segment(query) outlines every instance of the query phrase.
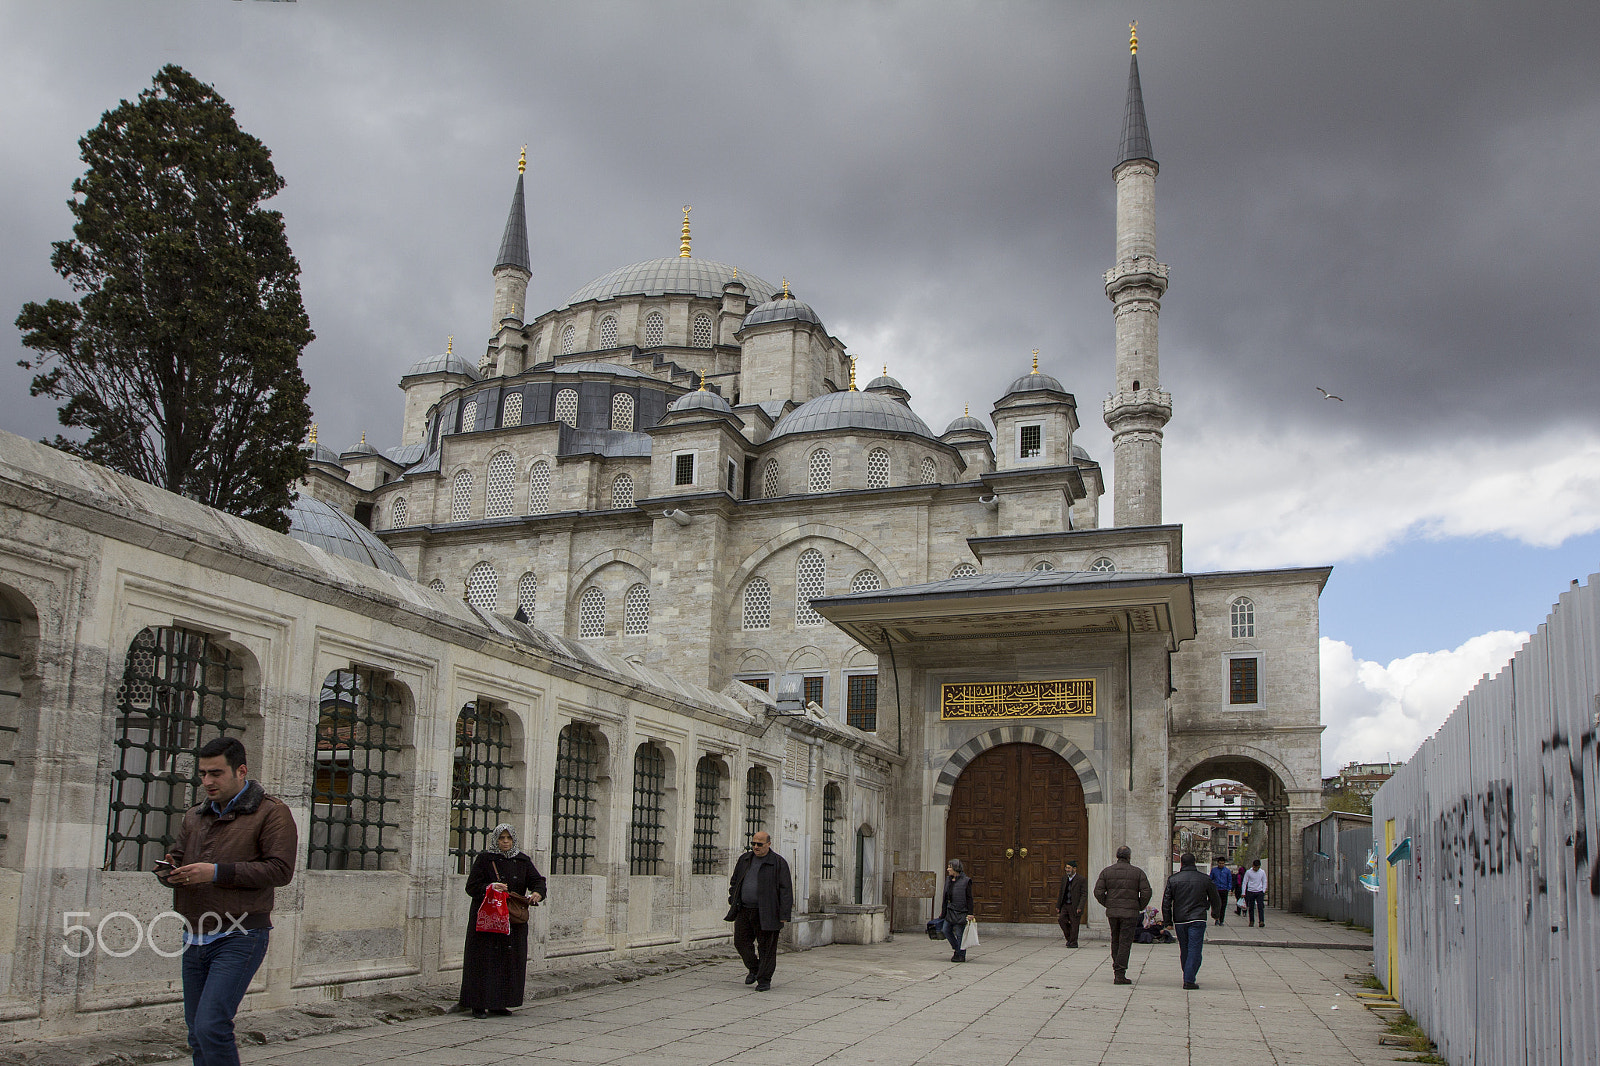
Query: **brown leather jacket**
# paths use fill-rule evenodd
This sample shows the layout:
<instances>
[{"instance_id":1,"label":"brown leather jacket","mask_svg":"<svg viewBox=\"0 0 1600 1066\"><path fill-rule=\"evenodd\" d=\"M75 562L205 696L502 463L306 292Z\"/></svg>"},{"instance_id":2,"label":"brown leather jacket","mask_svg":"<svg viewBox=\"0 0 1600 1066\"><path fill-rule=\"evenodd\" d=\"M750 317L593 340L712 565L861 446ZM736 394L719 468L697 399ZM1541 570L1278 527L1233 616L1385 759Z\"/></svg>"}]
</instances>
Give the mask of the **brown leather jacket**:
<instances>
[{"instance_id":1,"label":"brown leather jacket","mask_svg":"<svg viewBox=\"0 0 1600 1066\"><path fill-rule=\"evenodd\" d=\"M249 929L270 927L275 887L290 883L298 853L298 833L288 806L267 794L258 782L251 780L228 813L217 816L209 799L186 812L176 841L167 853L176 866L203 861L217 865L216 880L210 884L174 887L174 908L196 932L218 932L237 927Z\"/></svg>"}]
</instances>

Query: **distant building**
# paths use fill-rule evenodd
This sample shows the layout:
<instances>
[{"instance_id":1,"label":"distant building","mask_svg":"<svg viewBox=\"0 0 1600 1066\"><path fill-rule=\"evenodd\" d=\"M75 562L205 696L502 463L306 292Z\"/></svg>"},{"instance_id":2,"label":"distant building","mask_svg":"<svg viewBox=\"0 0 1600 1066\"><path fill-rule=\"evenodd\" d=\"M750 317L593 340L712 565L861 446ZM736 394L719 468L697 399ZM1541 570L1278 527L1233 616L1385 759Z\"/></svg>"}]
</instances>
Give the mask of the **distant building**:
<instances>
[{"instance_id":1,"label":"distant building","mask_svg":"<svg viewBox=\"0 0 1600 1066\"><path fill-rule=\"evenodd\" d=\"M1372 763L1350 762L1335 775L1323 779L1323 794L1326 801L1342 796L1356 796L1361 798L1370 809L1371 798L1382 784L1403 766L1404 762L1386 762Z\"/></svg>"}]
</instances>

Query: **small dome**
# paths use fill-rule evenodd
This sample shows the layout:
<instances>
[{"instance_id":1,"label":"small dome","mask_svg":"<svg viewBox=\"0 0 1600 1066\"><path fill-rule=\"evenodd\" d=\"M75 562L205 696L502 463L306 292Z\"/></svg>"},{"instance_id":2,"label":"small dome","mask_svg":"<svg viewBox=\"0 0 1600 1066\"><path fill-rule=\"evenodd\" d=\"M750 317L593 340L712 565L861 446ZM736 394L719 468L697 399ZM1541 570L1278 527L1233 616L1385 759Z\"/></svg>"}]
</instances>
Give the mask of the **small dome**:
<instances>
[{"instance_id":1,"label":"small dome","mask_svg":"<svg viewBox=\"0 0 1600 1066\"><path fill-rule=\"evenodd\" d=\"M290 506L288 513L290 521L289 535L302 542L403 578L410 579L410 575L395 555L380 539L350 516L323 501L301 494Z\"/></svg>"},{"instance_id":2,"label":"small dome","mask_svg":"<svg viewBox=\"0 0 1600 1066\"><path fill-rule=\"evenodd\" d=\"M1070 450L1070 456L1075 462L1079 460L1086 462L1094 462L1087 451L1082 446L1074 444Z\"/></svg>"},{"instance_id":3,"label":"small dome","mask_svg":"<svg viewBox=\"0 0 1600 1066\"><path fill-rule=\"evenodd\" d=\"M878 389L889 389L905 391L904 386L896 379L885 374L873 379L866 387L866 391L872 391Z\"/></svg>"},{"instance_id":4,"label":"small dome","mask_svg":"<svg viewBox=\"0 0 1600 1066\"><path fill-rule=\"evenodd\" d=\"M303 443L300 450L306 455L309 461L324 463L343 468L339 455L326 445L319 443L313 444Z\"/></svg>"},{"instance_id":5,"label":"small dome","mask_svg":"<svg viewBox=\"0 0 1600 1066\"><path fill-rule=\"evenodd\" d=\"M422 358L407 370L402 378L435 373L447 373L461 375L476 381L480 376L476 369L458 354L446 353Z\"/></svg>"},{"instance_id":6,"label":"small dome","mask_svg":"<svg viewBox=\"0 0 1600 1066\"><path fill-rule=\"evenodd\" d=\"M1052 391L1064 393L1068 391L1059 381L1052 376L1035 371L1018 378L1007 388L1005 395L1009 395L1037 391Z\"/></svg>"},{"instance_id":7,"label":"small dome","mask_svg":"<svg viewBox=\"0 0 1600 1066\"><path fill-rule=\"evenodd\" d=\"M603 300L629 296L654 296L668 294L684 294L721 300L725 284L737 279L756 301L769 301L776 290L774 286L753 275L737 271L734 267L707 259L675 256L630 264L596 278L572 294L564 307L594 300Z\"/></svg>"},{"instance_id":8,"label":"small dome","mask_svg":"<svg viewBox=\"0 0 1600 1066\"><path fill-rule=\"evenodd\" d=\"M745 317L740 329L760 324L787 321L799 321L822 326L821 319L806 302L790 297L780 297L761 304L750 311Z\"/></svg>"},{"instance_id":9,"label":"small dome","mask_svg":"<svg viewBox=\"0 0 1600 1066\"><path fill-rule=\"evenodd\" d=\"M992 437L990 430L978 419L969 415L963 415L952 421L945 431L945 435L961 432L973 432L980 433L987 437Z\"/></svg>"},{"instance_id":10,"label":"small dome","mask_svg":"<svg viewBox=\"0 0 1600 1066\"><path fill-rule=\"evenodd\" d=\"M376 448L366 442L364 434L362 439L354 446L341 454L346 455L376 455L380 454Z\"/></svg>"},{"instance_id":11,"label":"small dome","mask_svg":"<svg viewBox=\"0 0 1600 1066\"><path fill-rule=\"evenodd\" d=\"M858 429L875 431L908 433L932 439L937 439L924 422L904 404L881 394L846 391L823 394L805 403L781 418L769 436L770 441L786 435L821 431Z\"/></svg>"},{"instance_id":12,"label":"small dome","mask_svg":"<svg viewBox=\"0 0 1600 1066\"><path fill-rule=\"evenodd\" d=\"M669 406L669 412L680 412L700 410L722 413L731 413L731 406L720 394L707 390L697 390L680 397Z\"/></svg>"}]
</instances>

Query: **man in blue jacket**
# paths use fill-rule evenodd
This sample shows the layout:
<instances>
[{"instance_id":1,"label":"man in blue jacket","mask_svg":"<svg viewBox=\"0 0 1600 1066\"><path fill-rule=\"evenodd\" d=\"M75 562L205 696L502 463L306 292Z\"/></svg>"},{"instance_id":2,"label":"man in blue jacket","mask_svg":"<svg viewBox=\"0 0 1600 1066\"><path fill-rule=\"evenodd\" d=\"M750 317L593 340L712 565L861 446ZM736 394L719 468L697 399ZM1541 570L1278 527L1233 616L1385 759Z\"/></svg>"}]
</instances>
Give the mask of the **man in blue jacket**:
<instances>
[{"instance_id":1,"label":"man in blue jacket","mask_svg":"<svg viewBox=\"0 0 1600 1066\"><path fill-rule=\"evenodd\" d=\"M793 896L790 870L786 860L771 850L770 834L758 830L751 836L751 849L740 857L730 879L728 920L734 922L733 937L734 945L747 969L746 984L755 984L757 991L769 991L775 967L778 940L782 925L791 919Z\"/></svg>"},{"instance_id":2,"label":"man in blue jacket","mask_svg":"<svg viewBox=\"0 0 1600 1066\"><path fill-rule=\"evenodd\" d=\"M1210 872L1210 878L1223 898L1224 906L1215 914L1214 923L1220 926L1224 924L1226 909L1226 898L1233 885L1233 875L1227 866L1225 858L1219 856L1213 856L1213 866Z\"/></svg>"}]
</instances>

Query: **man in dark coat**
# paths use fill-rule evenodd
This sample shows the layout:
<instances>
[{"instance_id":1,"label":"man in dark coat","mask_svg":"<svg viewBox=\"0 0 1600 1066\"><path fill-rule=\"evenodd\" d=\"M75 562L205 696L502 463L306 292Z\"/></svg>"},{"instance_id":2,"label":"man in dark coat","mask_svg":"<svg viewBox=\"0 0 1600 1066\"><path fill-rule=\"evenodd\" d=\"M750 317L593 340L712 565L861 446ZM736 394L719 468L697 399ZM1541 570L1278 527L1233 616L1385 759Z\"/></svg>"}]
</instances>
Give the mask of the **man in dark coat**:
<instances>
[{"instance_id":1,"label":"man in dark coat","mask_svg":"<svg viewBox=\"0 0 1600 1066\"><path fill-rule=\"evenodd\" d=\"M1133 938L1139 926L1142 913L1154 893L1144 871L1131 863L1131 849L1125 845L1116 850L1116 863L1102 870L1094 889L1094 897L1104 908L1109 922L1112 941L1111 948L1115 984L1124 985L1133 983L1126 975Z\"/></svg>"},{"instance_id":2,"label":"man in dark coat","mask_svg":"<svg viewBox=\"0 0 1600 1066\"><path fill-rule=\"evenodd\" d=\"M785 859L771 851L769 833L758 831L751 836L751 849L739 857L730 880L728 920L734 923L733 935L734 945L747 969L746 984L755 984L757 991L769 991L775 967L778 939L782 925L791 919L793 894L790 870Z\"/></svg>"},{"instance_id":3,"label":"man in dark coat","mask_svg":"<svg viewBox=\"0 0 1600 1066\"><path fill-rule=\"evenodd\" d=\"M1062 930L1069 948L1077 948L1079 929L1084 918L1087 898L1087 881L1078 875L1076 863L1068 859L1065 866L1058 893L1058 924Z\"/></svg>"},{"instance_id":4,"label":"man in dark coat","mask_svg":"<svg viewBox=\"0 0 1600 1066\"><path fill-rule=\"evenodd\" d=\"M1164 891L1162 910L1165 924L1174 928L1178 943L1185 990L1198 989L1196 979L1200 966L1207 918L1221 915L1224 904L1223 898L1212 878L1197 870L1195 856L1186 851L1180 858L1180 871L1169 878Z\"/></svg>"}]
</instances>

